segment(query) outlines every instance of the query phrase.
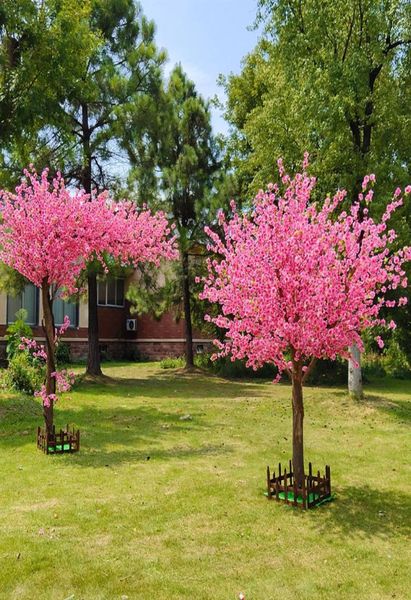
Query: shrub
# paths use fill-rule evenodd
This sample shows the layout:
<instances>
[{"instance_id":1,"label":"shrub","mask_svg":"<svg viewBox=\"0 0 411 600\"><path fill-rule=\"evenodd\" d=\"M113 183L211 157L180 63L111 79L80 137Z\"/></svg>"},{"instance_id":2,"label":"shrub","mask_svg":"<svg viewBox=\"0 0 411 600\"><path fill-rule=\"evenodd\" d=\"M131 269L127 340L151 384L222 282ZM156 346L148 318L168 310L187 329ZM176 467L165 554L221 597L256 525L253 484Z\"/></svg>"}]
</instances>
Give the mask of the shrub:
<instances>
[{"instance_id":1,"label":"shrub","mask_svg":"<svg viewBox=\"0 0 411 600\"><path fill-rule=\"evenodd\" d=\"M366 352L362 357L362 370L363 380L366 382L370 380L370 378L377 377L383 377L387 374L383 365L382 356L375 352Z\"/></svg>"},{"instance_id":2,"label":"shrub","mask_svg":"<svg viewBox=\"0 0 411 600\"><path fill-rule=\"evenodd\" d=\"M163 369L167 369L180 368L185 366L185 361L184 357L169 357L162 359L160 362L160 367Z\"/></svg>"},{"instance_id":3,"label":"shrub","mask_svg":"<svg viewBox=\"0 0 411 600\"><path fill-rule=\"evenodd\" d=\"M404 352L401 349L398 343L395 339L392 339L389 345L382 356L382 364L387 374L397 378L404 379L411 377L411 367Z\"/></svg>"},{"instance_id":4,"label":"shrub","mask_svg":"<svg viewBox=\"0 0 411 600\"><path fill-rule=\"evenodd\" d=\"M278 372L275 366L267 363L261 368L256 371L246 366L246 360L236 360L232 361L229 357L222 357L214 361L211 360L211 354L200 354L195 357L195 362L197 366L208 369L222 377L233 378L256 379L274 379Z\"/></svg>"},{"instance_id":5,"label":"shrub","mask_svg":"<svg viewBox=\"0 0 411 600\"><path fill-rule=\"evenodd\" d=\"M71 352L69 344L60 341L57 346L56 351L56 363L59 365L69 364L71 361Z\"/></svg>"},{"instance_id":6,"label":"shrub","mask_svg":"<svg viewBox=\"0 0 411 600\"><path fill-rule=\"evenodd\" d=\"M27 312L25 309L21 309L16 312L16 318L15 322L9 325L6 331L6 335L5 337L7 342L6 349L7 357L10 361L19 351L19 346L21 342L21 338L24 337L31 338L33 333L31 327L26 322L27 316Z\"/></svg>"},{"instance_id":7,"label":"shrub","mask_svg":"<svg viewBox=\"0 0 411 600\"><path fill-rule=\"evenodd\" d=\"M200 353L195 355L194 360L196 366L202 369L206 369L211 371L215 371L215 365L211 359L211 354L207 353Z\"/></svg>"},{"instance_id":8,"label":"shrub","mask_svg":"<svg viewBox=\"0 0 411 600\"><path fill-rule=\"evenodd\" d=\"M339 385L347 383L348 373L348 368L347 361L339 358L335 360L327 359L318 360L308 379L308 382L313 385Z\"/></svg>"},{"instance_id":9,"label":"shrub","mask_svg":"<svg viewBox=\"0 0 411 600\"><path fill-rule=\"evenodd\" d=\"M17 352L10 360L6 374L5 381L8 386L31 395L36 391L40 389L45 377L45 368L43 364L30 358L27 352Z\"/></svg>"}]
</instances>

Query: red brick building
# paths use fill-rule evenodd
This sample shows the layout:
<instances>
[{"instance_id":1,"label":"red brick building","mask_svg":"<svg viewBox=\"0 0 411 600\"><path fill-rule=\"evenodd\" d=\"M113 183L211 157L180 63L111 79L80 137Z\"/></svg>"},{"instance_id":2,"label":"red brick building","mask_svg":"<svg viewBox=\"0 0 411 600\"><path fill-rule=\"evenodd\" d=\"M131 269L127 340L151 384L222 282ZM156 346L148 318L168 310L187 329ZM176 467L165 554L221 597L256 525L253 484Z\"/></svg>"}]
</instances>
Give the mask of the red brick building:
<instances>
[{"instance_id":1,"label":"red brick building","mask_svg":"<svg viewBox=\"0 0 411 600\"><path fill-rule=\"evenodd\" d=\"M135 359L139 358L158 359L170 356L180 356L184 354L184 321L177 322L169 312L158 320L149 315L136 316L130 313L130 305L124 297L131 279L109 278L98 282L98 308L100 343L102 356L113 359ZM44 339L41 323L42 308L41 303L41 295L36 287L29 283L22 294L15 298L0 293L0 357L5 358L5 335L8 324L14 321L17 309L24 308L28 315L27 321L33 329L34 337L39 340ZM69 344L73 360L87 358L87 341L88 313L86 301L72 304L59 299L53 304L56 326L62 323L64 315L68 315L72 324L62 339ZM199 332L194 332L194 352L201 352L210 345L210 341Z\"/></svg>"}]
</instances>

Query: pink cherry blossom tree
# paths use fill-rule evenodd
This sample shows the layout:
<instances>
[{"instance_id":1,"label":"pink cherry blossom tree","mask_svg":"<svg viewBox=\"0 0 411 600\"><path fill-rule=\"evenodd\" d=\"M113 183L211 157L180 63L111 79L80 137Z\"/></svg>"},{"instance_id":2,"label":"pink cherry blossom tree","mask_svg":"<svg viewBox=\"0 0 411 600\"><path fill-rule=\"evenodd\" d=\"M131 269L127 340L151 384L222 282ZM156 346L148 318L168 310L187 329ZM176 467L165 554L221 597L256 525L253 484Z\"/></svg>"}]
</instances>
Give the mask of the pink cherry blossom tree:
<instances>
[{"instance_id":1,"label":"pink cherry blossom tree","mask_svg":"<svg viewBox=\"0 0 411 600\"><path fill-rule=\"evenodd\" d=\"M0 260L19 272L41 290L43 313L42 323L46 340L44 355L47 365L45 386L40 393L43 399L44 416L47 430L51 431L53 424L53 406L56 399L56 383L64 391L64 379L56 370L55 355L56 333L53 315L53 301L57 292L63 289L68 295L78 291L77 282L82 271L90 260L98 260L106 269L106 257L111 256L124 266L135 265L144 260L158 265L161 259L171 259L177 257L166 216L162 213L152 214L147 210L139 210L132 202L112 202L106 193L91 197L80 191L72 193L65 187L64 181L59 173L50 183L46 168L39 177L32 167L24 171L25 177L14 194L0 190Z\"/></svg>"},{"instance_id":2,"label":"pink cherry blossom tree","mask_svg":"<svg viewBox=\"0 0 411 600\"><path fill-rule=\"evenodd\" d=\"M285 371L292 382L293 439L293 468L297 484L301 487L304 475L303 432L303 386L316 360L322 358L350 357L349 347L356 343L362 350L361 331L376 326L396 327L394 322L386 323L379 313L383 306L393 306L397 303L389 298L391 289L408 286L402 263L411 257L409 247L393 253L389 248L396 237L395 231L388 228L388 221L394 210L402 204L401 190L397 189L380 222L376 222L369 216L368 205L372 201L374 176L366 176L358 201L347 212L340 209L347 192L340 190L320 204L310 201L315 179L306 174L308 159L306 155L302 172L292 179L285 173L281 160L279 166L282 186L269 184L267 192L259 191L250 212L238 211L232 203L233 215L228 221L222 213L219 220L223 232L221 236L207 229L211 242L208 249L216 256L208 261L208 271L201 296L220 305L221 313L211 320L226 331L225 342L214 341L219 350L215 357L229 355L234 359L247 359L247 365L256 369L266 363L274 363L280 372L277 381ZM408 300L401 296L397 305L405 304ZM409 185L404 192L411 192Z\"/></svg>"}]
</instances>

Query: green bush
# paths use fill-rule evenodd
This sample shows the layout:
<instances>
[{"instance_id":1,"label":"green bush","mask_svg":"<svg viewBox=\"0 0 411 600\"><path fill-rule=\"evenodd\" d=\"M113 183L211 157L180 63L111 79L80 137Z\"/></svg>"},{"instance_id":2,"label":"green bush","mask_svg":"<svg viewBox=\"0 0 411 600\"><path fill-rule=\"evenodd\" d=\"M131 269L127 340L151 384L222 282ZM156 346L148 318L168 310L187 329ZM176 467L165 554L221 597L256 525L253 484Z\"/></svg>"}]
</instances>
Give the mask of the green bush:
<instances>
[{"instance_id":1,"label":"green bush","mask_svg":"<svg viewBox=\"0 0 411 600\"><path fill-rule=\"evenodd\" d=\"M339 358L335 360L325 359L318 360L313 370L309 375L308 382L313 385L339 385L346 384L348 379L348 368L347 361Z\"/></svg>"},{"instance_id":2,"label":"green bush","mask_svg":"<svg viewBox=\"0 0 411 600\"><path fill-rule=\"evenodd\" d=\"M15 322L9 325L7 329L5 338L7 342L6 349L7 358L10 360L19 352L19 346L21 342L21 338L24 337L31 338L33 333L31 327L26 322L27 316L27 312L25 309L21 309L15 313L16 318Z\"/></svg>"},{"instance_id":3,"label":"green bush","mask_svg":"<svg viewBox=\"0 0 411 600\"><path fill-rule=\"evenodd\" d=\"M401 349L398 343L395 339L392 339L389 345L383 353L381 361L385 372L395 378L405 379L411 377L411 367L407 359L406 355Z\"/></svg>"},{"instance_id":4,"label":"green bush","mask_svg":"<svg viewBox=\"0 0 411 600\"><path fill-rule=\"evenodd\" d=\"M167 369L180 368L185 366L185 361L184 357L169 357L162 359L160 362L160 367L163 369Z\"/></svg>"},{"instance_id":5,"label":"green bush","mask_svg":"<svg viewBox=\"0 0 411 600\"><path fill-rule=\"evenodd\" d=\"M366 352L362 358L362 365L364 382L374 377L381 377L388 375L398 378L406 378L411 377L411 370L405 355L395 341L391 341L390 345L382 355L375 352ZM246 366L246 360L239 360L231 361L230 357L224 357L212 362L210 353L204 353L195 355L194 361L196 366L210 371L222 377L231 378L258 379L274 379L278 372L275 366L268 363L256 371ZM315 367L309 376L308 383L314 385L346 385L348 378L348 364L346 360L338 358L334 361L329 359L318 360ZM184 368L185 362L184 357L168 357L159 362L162 369ZM286 373L282 377L287 380Z\"/></svg>"},{"instance_id":6,"label":"green bush","mask_svg":"<svg viewBox=\"0 0 411 600\"><path fill-rule=\"evenodd\" d=\"M362 357L362 370L363 380L366 382L375 377L383 377L387 375L382 360L382 356L375 352L366 352Z\"/></svg>"},{"instance_id":7,"label":"green bush","mask_svg":"<svg viewBox=\"0 0 411 600\"><path fill-rule=\"evenodd\" d=\"M38 361L34 361L29 357L28 353L23 351L15 354L9 362L5 379L8 386L31 395L37 390L39 390L44 381L45 373L45 367Z\"/></svg>"},{"instance_id":8,"label":"green bush","mask_svg":"<svg viewBox=\"0 0 411 600\"><path fill-rule=\"evenodd\" d=\"M7 369L5 368L0 368L0 389L5 389L9 388L8 380L7 375Z\"/></svg>"},{"instance_id":9,"label":"green bush","mask_svg":"<svg viewBox=\"0 0 411 600\"><path fill-rule=\"evenodd\" d=\"M214 371L214 364L212 360L211 362L211 354L207 353L200 353L195 355L194 360L196 366L202 369L211 370L209 371Z\"/></svg>"},{"instance_id":10,"label":"green bush","mask_svg":"<svg viewBox=\"0 0 411 600\"><path fill-rule=\"evenodd\" d=\"M249 367L246 367L246 360L238 360L232 361L230 357L223 357L213 361L211 359L211 354L204 353L196 355L195 360L195 364L200 367L211 370L214 373L222 377L233 378L256 379L274 379L278 372L276 367L271 364L267 364L256 371Z\"/></svg>"},{"instance_id":11,"label":"green bush","mask_svg":"<svg viewBox=\"0 0 411 600\"><path fill-rule=\"evenodd\" d=\"M246 367L246 360L239 360L231 361L230 357L226 357L220 358L215 361L211 361L210 355L201 355L201 358L196 356L196 360L201 359L203 368L208 368L220 376L230 378L259 379L274 379L278 373L277 368L272 364L266 364L255 372L252 368ZM347 363L341 359L335 361L327 360L322 360L318 361L309 378L309 383L316 385L338 385L346 383L347 379ZM288 381L287 375L283 373L283 380Z\"/></svg>"},{"instance_id":12,"label":"green bush","mask_svg":"<svg viewBox=\"0 0 411 600\"><path fill-rule=\"evenodd\" d=\"M57 346L56 351L56 357L55 355L57 365L61 365L68 364L71 362L71 353L69 344L60 341Z\"/></svg>"}]
</instances>

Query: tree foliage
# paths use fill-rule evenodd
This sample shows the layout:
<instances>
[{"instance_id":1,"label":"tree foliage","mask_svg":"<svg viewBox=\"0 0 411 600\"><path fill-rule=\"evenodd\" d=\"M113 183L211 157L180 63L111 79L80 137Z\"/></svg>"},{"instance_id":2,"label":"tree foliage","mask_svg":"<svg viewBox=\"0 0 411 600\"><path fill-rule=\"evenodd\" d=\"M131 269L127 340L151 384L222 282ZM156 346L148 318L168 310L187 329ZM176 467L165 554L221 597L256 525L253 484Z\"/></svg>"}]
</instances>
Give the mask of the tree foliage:
<instances>
[{"instance_id":1,"label":"tree foliage","mask_svg":"<svg viewBox=\"0 0 411 600\"><path fill-rule=\"evenodd\" d=\"M296 0L260 0L256 24L262 31L259 43L246 59L241 74L225 79L228 95L227 116L233 128L229 143L232 159L237 170L243 194L252 198L257 190L273 177L277 156L283 156L285 161L295 169L304 151L309 150L312 169L318 176L317 198L323 198L329 191L338 187L347 189L348 193L344 208L355 200L360 190L363 172L376 173L377 201L369 208L376 217L384 211L384 201L396 185L405 186L411 181L411 138L407 133L411 123L411 4L406 0L348 0L302 1ZM399 246L411 243L411 206L408 202L394 217ZM408 335L411 313L409 305L399 317L397 336L404 351L411 357L411 347Z\"/></svg>"},{"instance_id":2,"label":"tree foliage","mask_svg":"<svg viewBox=\"0 0 411 600\"><path fill-rule=\"evenodd\" d=\"M388 2L369 0L328 0L324 2L288 0L260 0L257 24L263 28L262 36L255 50L247 57L241 75L227 78L228 104L227 116L234 127L232 146L237 155L237 164L251 193L273 177L276 159L281 155L294 169L304 151L309 150L313 172L318 174L322 193L339 186L348 189L350 201L356 198L361 182L363 172L375 172L382 197L397 184L406 185L410 169L411 141L406 132L410 124L411 90L411 4L405 0L396 0Z\"/></svg>"},{"instance_id":3,"label":"tree foliage","mask_svg":"<svg viewBox=\"0 0 411 600\"><path fill-rule=\"evenodd\" d=\"M44 163L49 152L44 133L51 121L55 119L68 95L81 78L90 56L99 43L99 35L88 28L91 11L91 0L79 3L75 0L46 0L39 2L32 0L4 0L0 6L0 175L2 184L15 184L20 176L22 166L34 158L38 164Z\"/></svg>"}]
</instances>

